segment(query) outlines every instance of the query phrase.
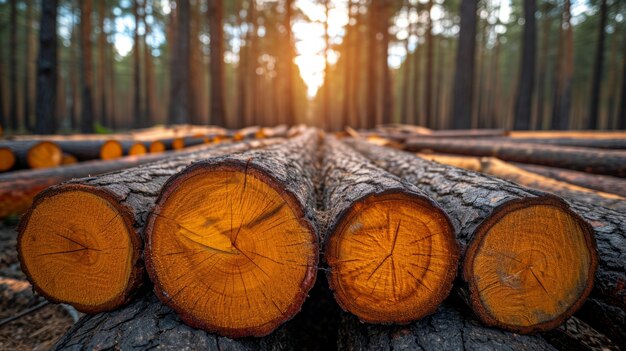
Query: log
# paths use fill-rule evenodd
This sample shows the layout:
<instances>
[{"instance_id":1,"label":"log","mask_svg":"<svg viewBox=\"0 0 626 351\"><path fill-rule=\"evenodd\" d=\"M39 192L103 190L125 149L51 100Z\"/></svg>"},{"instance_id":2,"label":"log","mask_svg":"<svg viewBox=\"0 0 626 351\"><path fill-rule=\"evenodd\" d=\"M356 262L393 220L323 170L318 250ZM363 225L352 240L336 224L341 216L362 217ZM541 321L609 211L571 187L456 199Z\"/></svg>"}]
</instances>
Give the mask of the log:
<instances>
[{"instance_id":1,"label":"log","mask_svg":"<svg viewBox=\"0 0 626 351\"><path fill-rule=\"evenodd\" d=\"M570 146L590 148L609 149L626 149L626 138L507 138L501 140L520 143L530 143L563 146Z\"/></svg>"},{"instance_id":2,"label":"log","mask_svg":"<svg viewBox=\"0 0 626 351\"><path fill-rule=\"evenodd\" d=\"M17 247L22 269L36 290L50 301L68 303L84 313L95 313L114 309L130 300L137 288L143 283L144 267L141 256L143 229L147 215L150 211L161 188L167 179L193 162L220 155L245 151L251 144L242 143L235 145L226 145L183 154L156 162L94 177L79 178L47 189L36 197L30 210L23 216L18 229L19 234Z\"/></svg>"},{"instance_id":3,"label":"log","mask_svg":"<svg viewBox=\"0 0 626 351\"><path fill-rule=\"evenodd\" d=\"M406 141L406 150L415 151L431 150L435 152L476 156L492 156L507 161L536 164L582 171L591 173L611 175L622 177L626 177L626 151L620 150L604 150L573 147L534 144L530 143L498 142L486 140L431 139L422 139L414 138Z\"/></svg>"},{"instance_id":4,"label":"log","mask_svg":"<svg viewBox=\"0 0 626 351\"><path fill-rule=\"evenodd\" d=\"M72 155L65 153L64 153L62 157L61 165L70 165L78 163L78 161L76 157Z\"/></svg>"},{"instance_id":5,"label":"log","mask_svg":"<svg viewBox=\"0 0 626 351\"><path fill-rule=\"evenodd\" d=\"M552 193L563 198L593 205L598 205L602 206L626 213L626 198L613 194L596 191L557 180L527 171L511 164L492 157L480 157L457 156L434 154L419 154L419 156L425 159L457 167L488 174L511 181L524 186Z\"/></svg>"},{"instance_id":6,"label":"log","mask_svg":"<svg viewBox=\"0 0 626 351\"><path fill-rule=\"evenodd\" d=\"M0 219L13 215L19 215L23 213L32 205L32 201L35 196L47 187L67 181L71 179L97 175L137 166L143 164L158 161L176 155L172 152L168 152L154 155L148 155L144 157L130 156L108 161L97 160L93 161L88 161L61 167L31 170L22 170L0 175ZM189 152L198 151L191 148Z\"/></svg>"},{"instance_id":7,"label":"log","mask_svg":"<svg viewBox=\"0 0 626 351\"><path fill-rule=\"evenodd\" d=\"M513 138L585 138L589 139L594 138L594 139L613 138L626 138L626 131L599 131L569 130L565 131L551 130L546 131L509 131L508 135Z\"/></svg>"},{"instance_id":8,"label":"log","mask_svg":"<svg viewBox=\"0 0 626 351\"><path fill-rule=\"evenodd\" d=\"M580 186L626 197L626 179L609 176L589 174L589 173L557 168L535 165L516 163L512 163L516 166L525 170L548 177Z\"/></svg>"},{"instance_id":9,"label":"log","mask_svg":"<svg viewBox=\"0 0 626 351\"><path fill-rule=\"evenodd\" d=\"M62 150L54 143L46 141L17 141L0 141L0 169L5 171L13 169L36 168L46 168L60 166L62 159Z\"/></svg>"},{"instance_id":10,"label":"log","mask_svg":"<svg viewBox=\"0 0 626 351\"><path fill-rule=\"evenodd\" d=\"M311 130L286 142L263 149L197 162L168 180L163 188L146 227L146 266L158 298L176 311L188 325L230 337L265 336L290 319L299 311L316 277L319 251L315 217L315 200L314 183L317 140L317 131Z\"/></svg>"},{"instance_id":11,"label":"log","mask_svg":"<svg viewBox=\"0 0 626 351\"><path fill-rule=\"evenodd\" d=\"M102 160L112 160L123 156L124 150L121 142L113 139L85 139L83 140L58 140L54 142L66 153L68 153L74 156L80 161L85 161L101 159Z\"/></svg>"},{"instance_id":12,"label":"log","mask_svg":"<svg viewBox=\"0 0 626 351\"><path fill-rule=\"evenodd\" d=\"M368 159L331 136L327 136L322 151L323 208L330 220L325 233L324 253L329 269L327 275L330 287L338 303L344 310L354 314L362 321L373 323L407 323L431 314L448 295L457 272L459 251L454 235L454 229L446 213L421 190L371 163Z\"/></svg>"},{"instance_id":13,"label":"log","mask_svg":"<svg viewBox=\"0 0 626 351\"><path fill-rule=\"evenodd\" d=\"M562 200L553 195L522 187L507 181L473 172L424 160L412 154L373 145L360 141L347 141L352 146L383 168L416 185L439 203L452 219L463 254L461 295L485 324L521 333L528 333L552 329L559 325L579 308L591 291L597 264L596 245L591 227Z\"/></svg>"},{"instance_id":14,"label":"log","mask_svg":"<svg viewBox=\"0 0 626 351\"><path fill-rule=\"evenodd\" d=\"M139 141L127 140L119 140L123 150L123 155L132 156L139 156L148 154L148 149L145 143Z\"/></svg>"},{"instance_id":15,"label":"log","mask_svg":"<svg viewBox=\"0 0 626 351\"><path fill-rule=\"evenodd\" d=\"M355 317L343 314L340 324L338 343L338 350L460 350L556 350L544 339L540 336L520 335L496 329L485 327L476 321L463 315L458 309L447 303L439 307L434 314L423 319L405 326L387 326L360 324Z\"/></svg>"},{"instance_id":16,"label":"log","mask_svg":"<svg viewBox=\"0 0 626 351\"><path fill-rule=\"evenodd\" d=\"M51 350L65 350L69 351L114 349L125 350L145 350L154 348L162 350L232 350L236 351L261 350L289 350L294 348L295 342L284 327L266 338L234 340L194 329L184 324L172 309L163 304L152 294L147 294L125 307L116 311L94 315L88 315L84 317L56 342Z\"/></svg>"}]
</instances>

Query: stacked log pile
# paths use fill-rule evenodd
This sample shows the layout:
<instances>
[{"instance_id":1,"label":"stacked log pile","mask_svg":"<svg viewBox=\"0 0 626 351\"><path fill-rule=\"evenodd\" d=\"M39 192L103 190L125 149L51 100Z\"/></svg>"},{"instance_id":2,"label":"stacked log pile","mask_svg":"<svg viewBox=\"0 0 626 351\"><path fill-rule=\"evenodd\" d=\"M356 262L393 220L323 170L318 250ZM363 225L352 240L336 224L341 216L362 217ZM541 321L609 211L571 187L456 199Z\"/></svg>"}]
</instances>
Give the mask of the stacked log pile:
<instances>
[{"instance_id":1,"label":"stacked log pile","mask_svg":"<svg viewBox=\"0 0 626 351\"><path fill-rule=\"evenodd\" d=\"M458 155L417 154L369 143L352 130L342 140L312 128L247 128L241 131L167 136L158 140L167 148L176 143L196 146L182 151L87 162L43 170L26 182L26 170L0 176L0 215L9 211L2 198L11 195L23 209L38 191L19 225L18 250L21 267L37 292L53 302L64 302L88 314L56 344L55 349L108 349L181 348L254 349L298 349L303 321L289 322L305 305L305 313L323 313L310 306L331 305L343 312L314 318L337 328L335 338L339 349L482 349L545 350L589 347L561 326L572 321L610 337L605 347L626 346L626 206L622 195L609 190L622 187L621 151L597 147L538 142L500 130L440 132L402 126L385 126L364 134L396 134L395 143L412 151L428 148ZM581 171L613 174L602 182L582 181L597 187L570 184L499 159L467 156L476 145L478 150L508 149L496 155L519 154L518 145L533 145L522 161L578 169L573 177L582 180ZM305 301L317 278L325 294L313 294L315 301ZM468 145L458 150L452 137ZM133 145L120 141L120 149L127 150ZM589 160L587 168L575 166Z\"/></svg>"}]
</instances>

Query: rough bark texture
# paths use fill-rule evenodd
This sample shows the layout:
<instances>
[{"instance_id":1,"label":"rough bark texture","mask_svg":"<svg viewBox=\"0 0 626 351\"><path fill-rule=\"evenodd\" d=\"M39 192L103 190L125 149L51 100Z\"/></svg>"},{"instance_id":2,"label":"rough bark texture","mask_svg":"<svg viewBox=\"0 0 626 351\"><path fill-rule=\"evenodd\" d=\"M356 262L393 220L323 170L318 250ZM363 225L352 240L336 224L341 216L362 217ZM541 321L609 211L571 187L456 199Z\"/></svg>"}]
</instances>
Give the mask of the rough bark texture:
<instances>
[{"instance_id":1,"label":"rough bark texture","mask_svg":"<svg viewBox=\"0 0 626 351\"><path fill-rule=\"evenodd\" d=\"M599 175L595 175L583 172L543 166L538 165L522 164L515 163L516 166L531 172L546 176L552 178L584 187L615 194L626 197L626 180L621 178Z\"/></svg>"},{"instance_id":2,"label":"rough bark texture","mask_svg":"<svg viewBox=\"0 0 626 351\"><path fill-rule=\"evenodd\" d=\"M80 178L88 176L94 176L161 160L174 155L171 153L161 153L139 157L127 157L109 161L98 161L86 162L60 167L42 169L18 171L0 175L0 219L7 216L21 214L29 208L32 202L33 197L46 188L53 185L75 178Z\"/></svg>"},{"instance_id":3,"label":"rough bark texture","mask_svg":"<svg viewBox=\"0 0 626 351\"><path fill-rule=\"evenodd\" d=\"M344 313L341 320L337 347L341 350L556 350L540 336L525 336L485 327L478 322L464 316L455 308L448 304L443 304L438 309L436 313L421 320L405 326L380 326L359 323L357 319Z\"/></svg>"},{"instance_id":4,"label":"rough bark texture","mask_svg":"<svg viewBox=\"0 0 626 351\"><path fill-rule=\"evenodd\" d=\"M292 201L291 205L294 211L300 211L299 217L303 226L309 227L314 237L311 244L318 255L318 232L317 215L315 211L316 197L314 182L316 178L316 152L318 141L317 130L309 129L283 143L241 153L222 153L224 157L203 157L205 161L196 163L181 172L167 181L151 214L145 232L147 245L145 254L147 269L154 286L155 295L164 303L175 309L184 321L189 325L207 330L215 329L204 321L196 319L178 306L159 282L159 278L152 262L151 249L151 244L154 239L153 234L153 228L155 221L161 214L163 203L171 192L179 183L199 169L213 169L221 167L237 168L244 172L250 172L260 177L270 179L281 186L280 192L287 195ZM317 261L307 267L307 271L301 285L301 293L283 313L283 318L274 325L269 323L263 326L264 330L241 330L227 329L218 331L234 337L251 336L264 336L295 315L300 310L308 292L312 287L316 279L317 269Z\"/></svg>"},{"instance_id":5,"label":"rough bark texture","mask_svg":"<svg viewBox=\"0 0 626 351\"><path fill-rule=\"evenodd\" d=\"M116 311L83 317L53 346L52 350L102 350L109 349L132 350L143 350L155 348L161 350L211 350L215 351L226 350L287 350L294 346L285 328L279 330L267 337L259 339L246 339L234 340L200 331L185 325L175 313L168 307L159 302L153 294L147 294L131 304Z\"/></svg>"},{"instance_id":6,"label":"rough bark texture","mask_svg":"<svg viewBox=\"0 0 626 351\"><path fill-rule=\"evenodd\" d=\"M461 129L470 127L473 97L473 86L474 80L477 21L477 15L478 1L472 0L463 0L461 3L461 19L459 37L459 45L457 49L454 89L453 109L451 118L453 128Z\"/></svg>"},{"instance_id":7,"label":"rough bark texture","mask_svg":"<svg viewBox=\"0 0 626 351\"><path fill-rule=\"evenodd\" d=\"M56 132L56 112L57 60L57 8L58 0L42 1L42 9L39 38L39 51L37 63L36 123L35 132L41 134L50 134Z\"/></svg>"},{"instance_id":8,"label":"rough bark texture","mask_svg":"<svg viewBox=\"0 0 626 351\"><path fill-rule=\"evenodd\" d=\"M170 177L194 162L217 156L244 151L252 146L248 143L239 143L237 144L225 145L200 151L183 154L177 157L167 158L161 161L102 175L76 179L49 188L35 197L33 208L47 197L66 191L81 190L91 192L108 200L127 221L132 224L132 228L128 228L130 233L134 232L136 236L131 242L139 244L134 248L133 261L133 271L127 289L118 300L116 306L107 306L102 311L114 308L129 301L137 290L144 282L144 267L140 253L143 245L143 230L148 215L153 207L161 188ZM19 232L23 232L28 223L31 210L24 215L20 224ZM36 282L31 281L36 291L49 298L44 292L37 288ZM102 312L91 310L90 313Z\"/></svg>"},{"instance_id":9,"label":"rough bark texture","mask_svg":"<svg viewBox=\"0 0 626 351\"><path fill-rule=\"evenodd\" d=\"M457 239L461 245L461 251L464 256L484 222L499 212L504 211L505 206L521 202L549 203L567 210L568 206L563 200L543 192L522 187L510 182L482 174L432 162L421 159L412 154L377 146L361 141L349 141L349 145L353 146L376 164L403 179L418 186L441 205L451 218L456 230ZM580 307L589 293L593 284L593 279L589 279L588 286L572 306L561 316L529 329L519 328L521 332L553 328L560 324ZM481 309L476 296L469 296L471 306L485 322L503 327L507 327L481 313ZM592 237L588 237L590 248L595 255L595 244ZM463 280L467 283L470 278L463 272ZM592 272L595 271L595 263L592 263Z\"/></svg>"},{"instance_id":10,"label":"rough bark texture","mask_svg":"<svg viewBox=\"0 0 626 351\"><path fill-rule=\"evenodd\" d=\"M437 152L477 156L493 156L508 161L537 164L583 171L599 174L603 174L626 177L626 151L618 150L602 150L573 147L564 147L549 145L541 145L526 143L494 142L487 140L462 140L448 139L424 140L415 138L406 141L406 148L411 151L430 150Z\"/></svg>"}]
</instances>

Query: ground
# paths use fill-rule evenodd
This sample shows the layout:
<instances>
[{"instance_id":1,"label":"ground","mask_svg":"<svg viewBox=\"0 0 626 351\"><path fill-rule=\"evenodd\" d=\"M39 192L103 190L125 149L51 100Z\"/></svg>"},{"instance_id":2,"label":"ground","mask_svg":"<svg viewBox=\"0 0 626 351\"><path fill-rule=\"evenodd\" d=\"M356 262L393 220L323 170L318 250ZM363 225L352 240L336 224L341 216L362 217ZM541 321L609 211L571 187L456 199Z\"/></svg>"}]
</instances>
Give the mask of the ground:
<instances>
[{"instance_id":1,"label":"ground","mask_svg":"<svg viewBox=\"0 0 626 351\"><path fill-rule=\"evenodd\" d=\"M60 305L48 304L43 307L5 325L0 327L0 350L48 350L55 343L57 339L69 329L73 323L72 317L67 309ZM10 221L0 225L0 322L6 318L11 317L40 304L46 300L33 294L31 287L20 268L16 250L16 234L14 221Z\"/></svg>"}]
</instances>

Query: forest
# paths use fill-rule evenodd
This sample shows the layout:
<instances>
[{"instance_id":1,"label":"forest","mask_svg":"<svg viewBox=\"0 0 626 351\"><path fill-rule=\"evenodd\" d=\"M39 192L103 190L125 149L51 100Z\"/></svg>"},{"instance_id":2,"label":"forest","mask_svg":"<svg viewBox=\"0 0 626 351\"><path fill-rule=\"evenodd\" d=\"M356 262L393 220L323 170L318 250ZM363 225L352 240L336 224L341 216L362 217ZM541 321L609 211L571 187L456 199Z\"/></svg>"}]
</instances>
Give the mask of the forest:
<instances>
[{"instance_id":1,"label":"forest","mask_svg":"<svg viewBox=\"0 0 626 351\"><path fill-rule=\"evenodd\" d=\"M434 129L466 128L541 129L626 129L626 2L617 0L324 0L201 0L179 1L157 0L86 1L68 0L4 0L0 2L0 125L8 133L102 132L176 123L207 124L236 128L251 125L306 124L336 131L348 126L367 129L379 124L399 123L419 125Z\"/></svg>"}]
</instances>

